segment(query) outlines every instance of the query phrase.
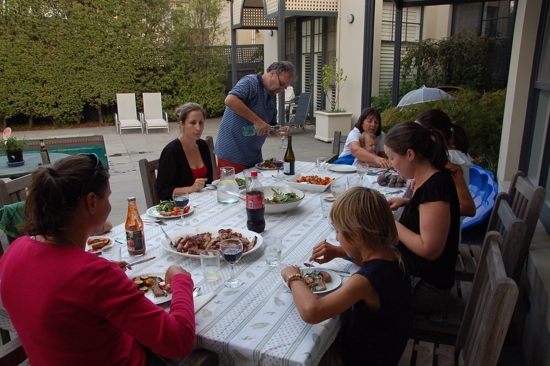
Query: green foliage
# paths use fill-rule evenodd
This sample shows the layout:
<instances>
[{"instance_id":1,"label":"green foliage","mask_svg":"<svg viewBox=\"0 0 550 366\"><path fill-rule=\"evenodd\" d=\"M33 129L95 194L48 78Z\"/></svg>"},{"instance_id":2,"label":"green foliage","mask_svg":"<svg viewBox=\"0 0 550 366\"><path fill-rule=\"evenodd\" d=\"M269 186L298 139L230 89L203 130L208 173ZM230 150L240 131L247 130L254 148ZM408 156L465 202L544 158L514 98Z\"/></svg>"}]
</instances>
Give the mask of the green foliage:
<instances>
[{"instance_id":1,"label":"green foliage","mask_svg":"<svg viewBox=\"0 0 550 366\"><path fill-rule=\"evenodd\" d=\"M467 133L470 146L468 152L475 160L481 166L496 173L498 161L506 95L506 89L482 94L471 89L459 92L450 92L455 99L445 99L424 103L410 105L403 107L387 109L382 115L382 123L383 129L386 133L390 128L402 122L410 120L414 121L419 113L429 109L440 109L448 114L454 122L463 127Z\"/></svg>"},{"instance_id":2,"label":"green foliage","mask_svg":"<svg viewBox=\"0 0 550 366\"><path fill-rule=\"evenodd\" d=\"M379 96L375 96L371 98L371 107L377 110L381 113L392 107L392 87L390 83L390 88L382 91ZM399 100L406 94L410 91L414 90L419 88L414 81L401 81L399 88Z\"/></svg>"},{"instance_id":3,"label":"green foliage","mask_svg":"<svg viewBox=\"0 0 550 366\"><path fill-rule=\"evenodd\" d=\"M347 111L339 108L339 100L340 92L344 85L347 80L347 76L344 76L344 70L338 66L338 58L334 58L334 62L335 66L328 65L324 65L322 69L323 74L322 79L322 87L325 94L331 106L330 112L345 112ZM328 93L330 89L334 89L335 93L334 98L329 97L329 93Z\"/></svg>"},{"instance_id":4,"label":"green foliage","mask_svg":"<svg viewBox=\"0 0 550 366\"><path fill-rule=\"evenodd\" d=\"M4 150L11 151L16 151L24 149L28 144L28 139L25 137L21 138L13 137L15 136L11 136L6 139L7 140L0 139L0 148Z\"/></svg>"},{"instance_id":5,"label":"green foliage","mask_svg":"<svg viewBox=\"0 0 550 366\"><path fill-rule=\"evenodd\" d=\"M407 52L402 61L402 79L412 75L417 86L425 85L432 87L444 85L459 86L480 91L492 90L489 69L488 49L492 41L489 37L478 37L473 30L463 30L454 36L440 40L428 39L421 41L407 44Z\"/></svg>"}]
</instances>

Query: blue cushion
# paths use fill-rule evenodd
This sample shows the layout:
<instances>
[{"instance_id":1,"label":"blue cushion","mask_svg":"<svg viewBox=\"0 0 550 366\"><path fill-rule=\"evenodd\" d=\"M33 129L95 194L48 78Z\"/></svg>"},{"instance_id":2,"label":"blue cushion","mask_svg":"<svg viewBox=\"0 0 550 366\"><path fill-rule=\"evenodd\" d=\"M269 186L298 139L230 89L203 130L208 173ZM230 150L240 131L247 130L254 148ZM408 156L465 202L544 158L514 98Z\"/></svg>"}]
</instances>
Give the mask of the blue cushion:
<instances>
[{"instance_id":1,"label":"blue cushion","mask_svg":"<svg viewBox=\"0 0 550 366\"><path fill-rule=\"evenodd\" d=\"M475 165L470 168L470 180L469 189L476 206L476 215L473 217L465 217L462 224L462 231L478 224L484 220L490 213L494 205L494 201L498 191L498 183L494 180L494 176L492 172L484 169L479 166Z\"/></svg>"},{"instance_id":2,"label":"blue cushion","mask_svg":"<svg viewBox=\"0 0 550 366\"><path fill-rule=\"evenodd\" d=\"M333 164L339 164L348 165L352 165L355 159L356 158L352 156L354 155L348 155L343 157L339 157Z\"/></svg>"}]
</instances>

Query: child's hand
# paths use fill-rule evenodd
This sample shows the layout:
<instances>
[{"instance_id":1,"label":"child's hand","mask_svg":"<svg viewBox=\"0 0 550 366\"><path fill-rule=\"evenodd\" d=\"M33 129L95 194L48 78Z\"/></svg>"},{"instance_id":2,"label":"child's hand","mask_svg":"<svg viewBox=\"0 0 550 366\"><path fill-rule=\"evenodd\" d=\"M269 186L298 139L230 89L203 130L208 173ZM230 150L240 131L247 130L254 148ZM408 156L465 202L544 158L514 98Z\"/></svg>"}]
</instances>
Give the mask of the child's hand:
<instances>
[{"instance_id":1,"label":"child's hand","mask_svg":"<svg viewBox=\"0 0 550 366\"><path fill-rule=\"evenodd\" d=\"M409 202L410 199L406 198L390 198L388 199L388 203L390 206L391 210L395 211L396 210L401 207L405 205Z\"/></svg>"},{"instance_id":2,"label":"child's hand","mask_svg":"<svg viewBox=\"0 0 550 366\"><path fill-rule=\"evenodd\" d=\"M322 241L313 248L312 255L309 261L313 260L320 264L328 262L335 258L339 257L343 258L347 258L347 254L345 252L341 247L333 245L325 241Z\"/></svg>"},{"instance_id":3,"label":"child's hand","mask_svg":"<svg viewBox=\"0 0 550 366\"><path fill-rule=\"evenodd\" d=\"M281 275L283 279L283 281L287 281L285 280L290 276L294 274L300 274L300 270L298 267L294 266L288 266L281 271Z\"/></svg>"}]
</instances>

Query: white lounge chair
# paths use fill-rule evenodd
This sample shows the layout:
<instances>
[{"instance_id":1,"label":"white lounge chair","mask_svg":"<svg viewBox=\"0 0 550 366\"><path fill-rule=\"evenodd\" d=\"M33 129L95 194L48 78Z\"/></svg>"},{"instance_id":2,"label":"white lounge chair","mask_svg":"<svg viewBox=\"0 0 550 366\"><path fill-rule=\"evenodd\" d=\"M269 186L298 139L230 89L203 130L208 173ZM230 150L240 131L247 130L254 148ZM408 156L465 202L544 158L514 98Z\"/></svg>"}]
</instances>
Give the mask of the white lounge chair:
<instances>
[{"instance_id":1,"label":"white lounge chair","mask_svg":"<svg viewBox=\"0 0 550 366\"><path fill-rule=\"evenodd\" d=\"M169 134L169 130L168 117L166 112L163 112L162 107L161 93L143 93L144 120L143 120L145 129L148 134L148 129L159 128L166 128Z\"/></svg>"},{"instance_id":2,"label":"white lounge chair","mask_svg":"<svg viewBox=\"0 0 550 366\"><path fill-rule=\"evenodd\" d=\"M143 125L141 121L138 117L135 98L135 93L117 93L117 113L115 113L115 121L117 129L120 135L123 129L140 129L143 134Z\"/></svg>"}]
</instances>

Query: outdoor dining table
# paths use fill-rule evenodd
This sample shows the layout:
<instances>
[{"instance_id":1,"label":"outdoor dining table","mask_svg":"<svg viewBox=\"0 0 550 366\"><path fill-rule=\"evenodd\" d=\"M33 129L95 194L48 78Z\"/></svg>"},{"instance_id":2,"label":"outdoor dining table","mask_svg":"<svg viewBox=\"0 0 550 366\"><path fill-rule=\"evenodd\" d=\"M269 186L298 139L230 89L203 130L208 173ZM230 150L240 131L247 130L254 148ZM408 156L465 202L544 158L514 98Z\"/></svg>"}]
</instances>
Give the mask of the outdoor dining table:
<instances>
[{"instance_id":1,"label":"outdoor dining table","mask_svg":"<svg viewBox=\"0 0 550 366\"><path fill-rule=\"evenodd\" d=\"M160 245L165 237L158 224L145 224L147 251L143 258L157 257L147 263L136 265L128 275L132 276L149 273L163 273L171 265L180 265L191 273L195 286L200 286L202 294L216 293L215 297L196 313L196 347L202 347L218 354L222 365L236 364L241 365L316 365L334 340L340 327L338 316L314 325L307 324L300 318L290 291L283 282L280 272L286 265L301 265L309 259L313 247L324 239L336 245L335 232L328 218L323 218L320 206L320 196L330 194L330 188L323 192L305 191L305 197L298 207L286 213L265 215L266 229L262 236L281 236L283 245L281 263L277 267L267 266L262 249L243 255L235 267L235 274L244 284L237 288L226 288L223 283L231 276L230 267L222 258L219 281L208 282L204 279L199 258L191 258L168 251ZM186 219L191 223L187 228L217 226L239 230L246 229L247 216L244 203L240 201L233 204L218 204L215 190L204 190L190 195L190 205L195 207L194 212ZM319 173L312 162L295 162L296 173L324 175L336 178L346 174L327 171ZM354 272L360 267L343 259L335 259L322 267ZM274 185L273 171L262 170L259 178L264 186ZM178 218L163 220L167 224L162 226L169 233L185 228L178 225ZM113 228L111 237L124 241L124 223ZM124 250L123 260L131 260ZM169 312L169 303L161 305ZM377 186L381 192L388 189ZM152 218L143 213L142 217Z\"/></svg>"},{"instance_id":2,"label":"outdoor dining table","mask_svg":"<svg viewBox=\"0 0 550 366\"><path fill-rule=\"evenodd\" d=\"M25 162L22 166L10 167L7 164L7 156L0 156L0 178L11 178L13 179L21 176L26 175L31 173L39 167L42 166L42 162L40 153L24 153L24 158ZM68 154L60 153L49 153L51 163L43 166L50 167L57 161L69 156Z\"/></svg>"}]
</instances>

